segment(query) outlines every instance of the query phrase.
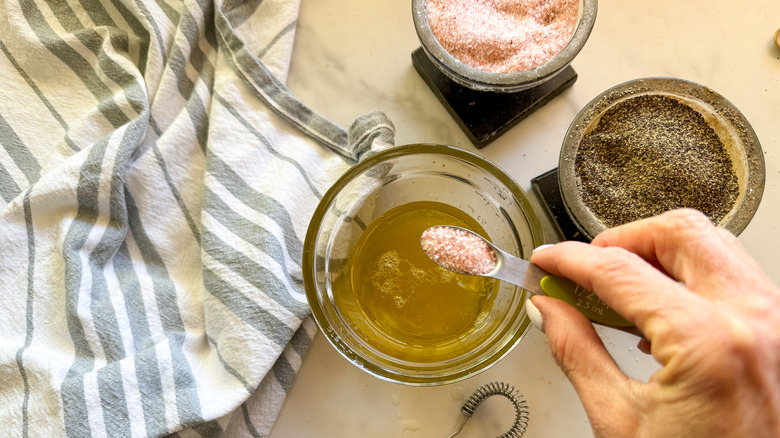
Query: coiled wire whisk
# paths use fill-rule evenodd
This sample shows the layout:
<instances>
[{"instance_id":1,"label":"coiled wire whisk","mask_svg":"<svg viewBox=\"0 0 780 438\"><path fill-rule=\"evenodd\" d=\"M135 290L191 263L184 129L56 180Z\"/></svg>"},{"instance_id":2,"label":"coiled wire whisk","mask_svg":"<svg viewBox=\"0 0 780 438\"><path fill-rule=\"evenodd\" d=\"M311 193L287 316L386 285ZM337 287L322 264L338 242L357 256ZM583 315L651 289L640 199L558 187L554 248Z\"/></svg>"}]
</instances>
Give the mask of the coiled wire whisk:
<instances>
[{"instance_id":1,"label":"coiled wire whisk","mask_svg":"<svg viewBox=\"0 0 780 438\"><path fill-rule=\"evenodd\" d=\"M509 431L499 436L498 438L518 438L522 437L526 430L529 420L529 411L525 400L521 394L512 386L503 382L490 382L477 389L469 398L461 408L461 411L464 417L461 422L456 431L446 438L451 438L460 433L467 421L474 413L478 406L487 398L494 395L500 395L506 397L513 405L515 409L515 417L514 422Z\"/></svg>"}]
</instances>

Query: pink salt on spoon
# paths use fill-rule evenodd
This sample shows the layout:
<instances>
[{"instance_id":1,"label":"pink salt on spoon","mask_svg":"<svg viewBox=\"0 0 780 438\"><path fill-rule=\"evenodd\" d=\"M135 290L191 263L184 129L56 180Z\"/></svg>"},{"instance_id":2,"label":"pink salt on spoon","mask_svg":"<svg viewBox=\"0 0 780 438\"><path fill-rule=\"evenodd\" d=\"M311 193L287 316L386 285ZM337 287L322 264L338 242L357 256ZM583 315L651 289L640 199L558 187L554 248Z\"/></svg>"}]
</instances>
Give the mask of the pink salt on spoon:
<instances>
[{"instance_id":1,"label":"pink salt on spoon","mask_svg":"<svg viewBox=\"0 0 780 438\"><path fill-rule=\"evenodd\" d=\"M513 256L501 250L493 245L483 237L470 230L454 226L436 226L423 231L421 238L421 247L428 257L444 268L458 273L496 278L518 285L536 294L546 294L539 285L542 278L552 275L528 261Z\"/></svg>"},{"instance_id":2,"label":"pink salt on spoon","mask_svg":"<svg viewBox=\"0 0 780 438\"><path fill-rule=\"evenodd\" d=\"M498 263L496 253L484 239L470 231L458 227L448 226L438 226L427 229L421 236L421 245L424 252L434 261L446 269L456 272L473 275L486 275L495 269Z\"/></svg>"},{"instance_id":3,"label":"pink salt on spoon","mask_svg":"<svg viewBox=\"0 0 780 438\"><path fill-rule=\"evenodd\" d=\"M553 275L530 262L507 253L474 232L463 228L452 226L435 226L424 231L421 236L421 247L427 256L444 268L459 273L494 278L514 284L534 294L548 295L567 302L576 308L593 322L644 337L642 333L631 323L611 309L592 292L565 278Z\"/></svg>"}]
</instances>

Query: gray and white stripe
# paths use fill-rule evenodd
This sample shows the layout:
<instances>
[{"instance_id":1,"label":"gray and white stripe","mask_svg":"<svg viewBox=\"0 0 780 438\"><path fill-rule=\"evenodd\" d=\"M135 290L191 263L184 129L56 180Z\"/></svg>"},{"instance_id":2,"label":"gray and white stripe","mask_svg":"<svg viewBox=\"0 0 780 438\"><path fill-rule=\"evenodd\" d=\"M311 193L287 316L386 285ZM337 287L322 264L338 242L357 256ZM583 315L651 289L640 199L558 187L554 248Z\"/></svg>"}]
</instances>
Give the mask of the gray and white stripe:
<instances>
[{"instance_id":1,"label":"gray and white stripe","mask_svg":"<svg viewBox=\"0 0 780 438\"><path fill-rule=\"evenodd\" d=\"M266 436L316 331L304 296L301 271L302 239L314 207L333 180L376 141L391 142L393 125L378 112L362 119L348 132L308 109L284 87L300 0L253 0L246 2L195 0L11 0L0 3L0 184L0 279L4 285L4 306L0 306L0 372L2 376L0 424L8 436L184 436Z\"/></svg>"}]
</instances>

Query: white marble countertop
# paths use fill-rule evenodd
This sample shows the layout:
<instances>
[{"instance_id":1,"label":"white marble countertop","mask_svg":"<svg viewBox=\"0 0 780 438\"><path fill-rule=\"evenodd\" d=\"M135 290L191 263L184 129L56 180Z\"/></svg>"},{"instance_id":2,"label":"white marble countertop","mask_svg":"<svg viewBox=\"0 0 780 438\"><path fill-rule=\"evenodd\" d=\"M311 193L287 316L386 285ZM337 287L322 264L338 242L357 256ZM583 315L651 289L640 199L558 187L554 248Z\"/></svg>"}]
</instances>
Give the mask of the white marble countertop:
<instances>
[{"instance_id":1,"label":"white marble countertop","mask_svg":"<svg viewBox=\"0 0 780 438\"><path fill-rule=\"evenodd\" d=\"M713 2L709 0L601 0L595 26L584 49L571 64L580 76L573 86L481 151L474 148L412 67L409 55L419 46L412 22L410 1L350 0L302 0L296 39L288 84L296 95L315 110L346 128L359 115L378 108L388 114L397 126L396 144L427 142L447 144L473 150L504 168L530 193L530 179L557 166L558 153L566 130L577 112L596 95L617 84L640 77L659 76L677 77L700 83L721 93L741 110L755 129L765 153L767 179L762 204L740 240L776 283L780 285L780 236L778 228L780 189L780 51L773 45L773 35L780 26L780 3L776 0L752 0L748 2ZM357 369L340 356L322 335L316 337L271 433L271 438L294 437L444 437L453 431L460 419L459 408L473 390L485 383L499 379L515 386L527 399L531 418L526 437L591 437L589 424L575 392L552 360L543 334L533 330L506 358L488 371L459 383L437 387L409 387L381 381ZM658 365L636 349L636 338L606 329L599 331L625 372L639 379L646 379ZM512 411L506 400L491 398L479 408L459 437L490 437L502 433L511 425ZM538 212L543 222L549 221L542 211ZM548 236L555 236L548 223Z\"/></svg>"}]
</instances>

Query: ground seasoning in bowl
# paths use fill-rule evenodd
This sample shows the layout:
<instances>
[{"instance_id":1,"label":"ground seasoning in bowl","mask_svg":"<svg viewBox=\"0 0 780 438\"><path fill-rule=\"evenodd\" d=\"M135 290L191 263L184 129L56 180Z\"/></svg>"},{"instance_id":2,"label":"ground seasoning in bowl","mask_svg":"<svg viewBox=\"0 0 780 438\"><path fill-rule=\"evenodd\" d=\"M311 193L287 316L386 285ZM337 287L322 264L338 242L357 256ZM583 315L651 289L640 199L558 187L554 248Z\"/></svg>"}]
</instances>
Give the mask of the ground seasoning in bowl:
<instances>
[{"instance_id":1,"label":"ground seasoning in bowl","mask_svg":"<svg viewBox=\"0 0 780 438\"><path fill-rule=\"evenodd\" d=\"M579 16L580 0L488 0L427 0L427 14L432 32L445 50L464 63L480 70L499 73L517 72L534 68L546 62L565 47L573 36Z\"/></svg>"},{"instance_id":2,"label":"ground seasoning in bowl","mask_svg":"<svg viewBox=\"0 0 780 438\"><path fill-rule=\"evenodd\" d=\"M739 193L738 181L731 158L717 134L700 113L673 97L661 95L641 95L618 102L604 113L595 127L582 138L575 159L575 171L579 178L582 200L607 227L611 227L658 214L672 209L686 207L701 210L717 224L732 209Z\"/></svg>"},{"instance_id":3,"label":"ground seasoning in bowl","mask_svg":"<svg viewBox=\"0 0 780 438\"><path fill-rule=\"evenodd\" d=\"M608 228L682 207L699 209L714 222L739 235L754 214L762 196L765 177L763 154L756 135L743 115L728 101L719 94L699 84L674 78L645 78L621 84L601 94L582 109L572 123L563 144L559 161L559 182L564 205L577 226L589 238Z\"/></svg>"},{"instance_id":4,"label":"ground seasoning in bowl","mask_svg":"<svg viewBox=\"0 0 780 438\"><path fill-rule=\"evenodd\" d=\"M584 46L593 28L597 12L597 0L412 0L413 21L425 55L438 70L458 84L475 90L508 93L524 90L544 83L563 71Z\"/></svg>"}]
</instances>

